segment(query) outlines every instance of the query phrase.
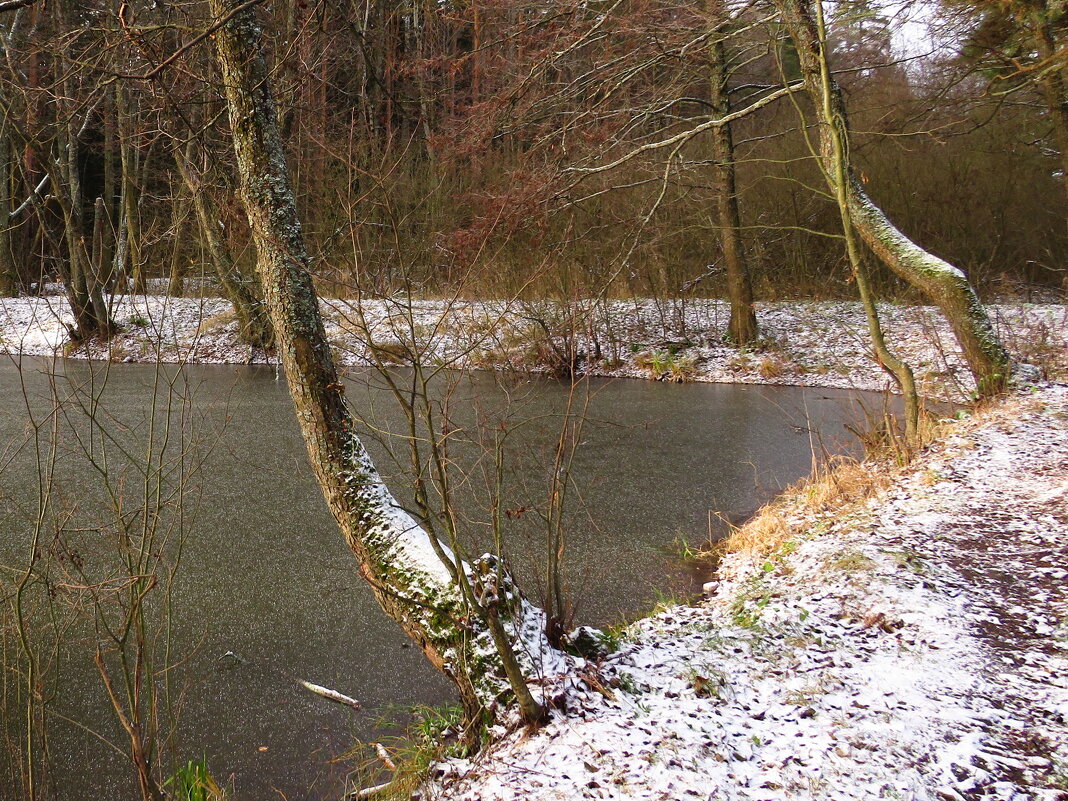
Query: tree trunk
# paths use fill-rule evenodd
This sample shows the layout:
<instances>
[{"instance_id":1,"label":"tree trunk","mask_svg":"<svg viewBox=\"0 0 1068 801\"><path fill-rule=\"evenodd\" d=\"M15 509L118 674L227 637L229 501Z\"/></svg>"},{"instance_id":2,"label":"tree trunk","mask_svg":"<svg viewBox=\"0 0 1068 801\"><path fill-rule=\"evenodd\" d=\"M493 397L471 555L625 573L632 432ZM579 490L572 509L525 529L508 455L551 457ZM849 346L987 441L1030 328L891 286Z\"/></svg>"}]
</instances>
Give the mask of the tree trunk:
<instances>
[{"instance_id":1,"label":"tree trunk","mask_svg":"<svg viewBox=\"0 0 1068 801\"><path fill-rule=\"evenodd\" d=\"M121 220L121 214L117 213L116 206L117 192L118 155L116 143L116 125L114 96L116 90L111 88L104 103L102 115L104 135L103 150L103 194L106 217L110 231L102 254L103 266L100 276L101 283L106 286L112 286L114 275L114 250L116 221Z\"/></svg>"},{"instance_id":2,"label":"tree trunk","mask_svg":"<svg viewBox=\"0 0 1068 801\"><path fill-rule=\"evenodd\" d=\"M1060 179L1068 196L1068 90L1065 83L1065 77L1060 65L1051 64L1042 72L1041 86L1054 136L1054 140L1059 151L1062 175ZM1045 2L1042 6L1042 12L1033 23L1035 28L1035 41L1040 58L1047 62L1055 59L1059 47L1051 26L1049 17L1051 12Z\"/></svg>"},{"instance_id":3,"label":"tree trunk","mask_svg":"<svg viewBox=\"0 0 1068 801\"><path fill-rule=\"evenodd\" d=\"M870 199L853 174L847 155L849 212L854 228L867 246L900 277L926 294L943 312L962 350L964 358L976 381L979 396L990 396L1003 390L1010 376L1010 361L979 299L962 271L918 246L896 228L877 205ZM820 152L821 166L833 192L834 137L831 127L834 121L826 119L821 93L819 38L810 0L775 0L786 28L795 44L802 74L820 119ZM832 77L830 108L848 132L848 119L840 89Z\"/></svg>"},{"instance_id":4,"label":"tree trunk","mask_svg":"<svg viewBox=\"0 0 1068 801\"><path fill-rule=\"evenodd\" d=\"M234 263L229 248L220 231L221 217L210 194L206 191L199 175L195 172L188 154L176 149L175 156L178 167L184 181L190 192L202 239L207 247L217 276L225 294L232 304L240 327L240 337L250 346L272 351L275 344L275 335L269 312L264 303L263 292L259 279L255 276L245 275Z\"/></svg>"},{"instance_id":5,"label":"tree trunk","mask_svg":"<svg viewBox=\"0 0 1068 801\"><path fill-rule=\"evenodd\" d=\"M905 408L905 433L907 448L918 443L919 400L912 368L889 349L883 331L875 298L871 290L861 251L850 215L849 200L849 173L847 157L849 149L848 133L844 120L836 116L833 107L834 88L831 77L826 41L826 31L822 0L815 0L815 5L821 72L821 109L823 118L829 120L833 146L833 186L840 214L848 258L866 316L874 353L880 365L894 380L903 396Z\"/></svg>"},{"instance_id":6,"label":"tree trunk","mask_svg":"<svg viewBox=\"0 0 1068 801\"><path fill-rule=\"evenodd\" d=\"M87 275L87 291L97 319L105 321L108 334L115 328L110 320L102 289L102 279L106 257L107 243L109 239L108 232L106 205L103 197L97 197L94 206L93 231L92 249L89 260L89 271Z\"/></svg>"},{"instance_id":7,"label":"tree trunk","mask_svg":"<svg viewBox=\"0 0 1068 801\"><path fill-rule=\"evenodd\" d=\"M129 103L123 86L117 86L115 92L121 171L120 204L122 208L120 242L122 246L118 250L116 261L121 280L124 275L130 286L130 291L136 294L145 294L146 286L143 268L140 225L139 194L137 179L139 164L139 152L135 145L136 128L131 120ZM129 270L125 270L127 259L129 263ZM123 257L121 264L117 256Z\"/></svg>"},{"instance_id":8,"label":"tree trunk","mask_svg":"<svg viewBox=\"0 0 1068 801\"><path fill-rule=\"evenodd\" d=\"M430 661L456 683L469 720L485 719L490 705L512 691L527 721L542 719L545 708L533 698L527 682L563 664L544 639L544 614L524 600L507 574L489 559L470 567L425 531L393 500L357 436L325 334L309 269L309 261L289 181L266 64L260 48L261 30L252 9L245 9L214 35L224 82L240 180L240 193L258 252L258 267L275 330L278 350L313 467L328 504L380 605L422 649ZM211 0L210 8L215 19L233 11L239 0Z\"/></svg>"},{"instance_id":9,"label":"tree trunk","mask_svg":"<svg viewBox=\"0 0 1068 801\"><path fill-rule=\"evenodd\" d=\"M18 278L13 256L11 239L12 183L12 149L10 139L0 132L0 296L14 296L18 290Z\"/></svg>"},{"instance_id":10,"label":"tree trunk","mask_svg":"<svg viewBox=\"0 0 1068 801\"><path fill-rule=\"evenodd\" d=\"M712 128L710 132L714 161L713 172L714 212L717 220L726 271L731 313L727 338L739 345L745 345L757 338L758 328L753 303L752 283L740 232L740 217L737 198L733 141L730 123ZM707 0L706 8L716 27L709 49L709 70L710 98L715 116L722 118L730 113L728 82L727 55L724 40L727 34L726 13L723 0Z\"/></svg>"},{"instance_id":11,"label":"tree trunk","mask_svg":"<svg viewBox=\"0 0 1068 801\"><path fill-rule=\"evenodd\" d=\"M184 275L185 271L182 262L182 250L181 243L183 239L182 235L188 215L189 201L179 187L172 203L171 253L167 293L171 297L181 297L184 293ZM180 186L185 187L184 181Z\"/></svg>"},{"instance_id":12,"label":"tree trunk","mask_svg":"<svg viewBox=\"0 0 1068 801\"><path fill-rule=\"evenodd\" d=\"M70 331L72 342L77 343L96 337L109 337L114 329L94 272L91 253L86 243L86 231L83 194L80 172L81 147L80 138L82 131L76 126L73 114L67 110L67 121L59 130L57 175L53 172L52 183L56 190L56 198L62 211L67 257L61 270L68 300L75 321ZM63 85L64 97L74 97L70 87Z\"/></svg>"}]
</instances>

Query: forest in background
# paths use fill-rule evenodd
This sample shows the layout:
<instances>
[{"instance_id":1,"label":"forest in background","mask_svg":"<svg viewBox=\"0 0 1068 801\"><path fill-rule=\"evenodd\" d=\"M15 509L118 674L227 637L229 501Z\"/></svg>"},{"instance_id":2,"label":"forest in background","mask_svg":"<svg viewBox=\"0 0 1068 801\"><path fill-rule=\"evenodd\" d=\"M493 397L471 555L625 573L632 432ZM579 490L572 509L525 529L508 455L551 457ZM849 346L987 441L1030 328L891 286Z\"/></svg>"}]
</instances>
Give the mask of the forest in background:
<instances>
[{"instance_id":1,"label":"forest in background","mask_svg":"<svg viewBox=\"0 0 1068 801\"><path fill-rule=\"evenodd\" d=\"M730 124L739 211L738 228L757 298L852 296L851 269L842 252L838 211L811 152L816 119L804 93L781 93L799 74L796 52L773 9L760 2L733 6L714 0L618 0L614 2L424 2L313 0L262 3L269 63L291 175L315 273L325 293L391 293L403 287L430 295L579 297L591 295L723 295L723 220L715 208L723 154L702 124L727 109L758 107ZM214 273L220 261L231 260L236 274L252 274L255 256L234 188L233 156L218 70L202 37L212 23L203 3L17 1L4 3L0 146L0 215L9 221L0 238L0 290L27 293L81 259L109 286L144 290L147 278L167 279L171 293L182 293L184 278ZM887 9L866 0L850 0L829 8L831 57L852 118L851 160L864 187L903 231L922 246L965 270L980 290L1029 298L1034 287L1062 287L1067 210L1060 143L1068 134L1060 10L1041 2L907 4ZM912 13L933 21L928 37L895 35L895 21ZM901 294L906 288L872 260L874 286L883 294Z\"/></svg>"},{"instance_id":2,"label":"forest in background","mask_svg":"<svg viewBox=\"0 0 1068 801\"><path fill-rule=\"evenodd\" d=\"M12 654L3 710L19 710L6 743L27 798L47 798L52 779L49 716L62 687L58 656L69 621L93 621L92 659L144 800L163 801L177 776L168 605L184 542L188 405L179 380L158 369L144 419L129 432L145 439L142 458L113 438L117 425L98 410L109 368L133 347L159 363L171 337L180 362L196 362L195 340L224 325L247 349L281 365L317 484L378 605L456 688L459 749L473 755L501 725L539 727L559 710L556 689L579 677L597 692L611 635L575 627L575 608L562 574L568 533L562 514L585 415L583 375L628 360L652 378L683 381L714 356L749 371L747 347L762 353L758 378L781 378L787 346L819 355L782 380L874 363L904 397L902 420L873 421L873 440L895 464L915 457L933 435L919 403L924 380L946 378L975 400L1042 378L1041 356L1064 354L1051 307L1016 332L983 308L968 279L990 298L1061 299L1068 176L1068 26L1059 5L1035 2L912 4L766 2L361 2L0 0L0 223L0 286L9 314L1 345L14 356L28 341L55 356L85 355L89 379L66 391L66 376L47 372L46 414L36 417L23 383L24 438L10 447L36 453L36 488L24 514L31 545L0 593L13 611L0 646ZM506 532L530 508L507 504L503 487L506 423L484 418L457 428L448 368L506 367L505 339L537 358L569 391L545 480L538 606L522 593L507 563ZM401 481L413 501L398 504L360 439L374 415L348 396L336 352L348 342L361 350L403 414ZM101 523L77 526L52 471L70 453L86 455L108 498ZM451 454L466 435L481 451L492 496L484 518L464 515L456 492L468 478ZM854 297L862 301L821 328L811 303L754 312L753 299ZM698 342L669 333L662 311L713 308ZM938 331L921 312L905 332L879 299L928 302L945 321ZM170 304L196 316L184 342L149 309ZM119 560L86 569L78 547L89 534L113 538L100 550ZM630 323L602 354L599 335L614 306ZM919 333L932 341L918 383L910 365ZM146 298L143 294L225 294L215 303ZM926 36L897 24L911 14L934 21ZM639 317L644 303L662 318L655 340ZM730 297L730 322L721 330L720 304L679 298ZM866 323L868 338L849 367L842 358ZM472 530L490 532L493 552L472 548ZM340 693L300 679L303 688L337 702ZM452 317L468 323L468 342L447 328ZM1041 331L1040 348L1013 347ZM355 301L321 304L319 294Z\"/></svg>"}]
</instances>

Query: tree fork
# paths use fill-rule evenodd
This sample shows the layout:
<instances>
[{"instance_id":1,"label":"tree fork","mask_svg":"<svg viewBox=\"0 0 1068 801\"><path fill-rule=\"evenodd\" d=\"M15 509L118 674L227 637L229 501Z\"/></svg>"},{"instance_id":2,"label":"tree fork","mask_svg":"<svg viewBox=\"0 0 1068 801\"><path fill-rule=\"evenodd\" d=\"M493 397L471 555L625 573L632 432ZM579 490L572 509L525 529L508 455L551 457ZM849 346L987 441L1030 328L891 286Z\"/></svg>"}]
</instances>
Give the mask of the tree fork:
<instances>
[{"instance_id":1,"label":"tree fork","mask_svg":"<svg viewBox=\"0 0 1068 801\"><path fill-rule=\"evenodd\" d=\"M910 366L889 349L881 324L875 299L870 287L866 270L849 211L848 130L844 120L835 114L833 107L833 88L826 46L826 31L822 0L815 0L816 21L819 38L821 77L821 92L823 116L829 123L833 146L833 175L828 177L832 180L841 218L847 253L865 313L874 351L881 366L889 373L902 393L905 405L905 433L907 448L918 443L919 400L913 371Z\"/></svg>"},{"instance_id":2,"label":"tree fork","mask_svg":"<svg viewBox=\"0 0 1068 801\"><path fill-rule=\"evenodd\" d=\"M924 292L943 312L961 348L965 360L976 381L978 395L982 397L997 394L1007 386L1011 367L1010 360L973 288L962 271L920 247L901 232L863 190L847 162L848 209L854 229L871 251L902 279ZM788 33L795 44L806 88L820 117L820 156L823 171L833 190L834 150L833 120L827 119L822 96L819 33L809 0L775 0ZM829 109L848 131L848 118L840 89L833 77L829 77Z\"/></svg>"}]
</instances>

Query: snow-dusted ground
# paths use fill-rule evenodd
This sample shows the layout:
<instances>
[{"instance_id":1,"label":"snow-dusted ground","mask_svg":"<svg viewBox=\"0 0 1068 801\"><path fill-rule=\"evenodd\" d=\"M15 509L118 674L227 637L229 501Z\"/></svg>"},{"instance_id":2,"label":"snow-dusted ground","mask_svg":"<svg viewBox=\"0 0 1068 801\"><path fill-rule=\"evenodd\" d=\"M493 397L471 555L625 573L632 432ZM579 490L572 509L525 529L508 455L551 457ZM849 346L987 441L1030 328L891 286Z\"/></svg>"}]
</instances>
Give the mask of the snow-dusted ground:
<instances>
[{"instance_id":1,"label":"snow-dusted ground","mask_svg":"<svg viewBox=\"0 0 1068 801\"><path fill-rule=\"evenodd\" d=\"M817 516L796 505L793 538L772 556L731 555L723 561L713 597L699 607L675 607L632 626L625 644L592 675L560 696L552 723L539 732L509 734L475 762L454 760L437 767L432 795L469 800L593 798L680 799L1068 799L1068 387L1054 386L1009 401L957 429L898 476L890 492L847 512ZM542 369L554 349L577 353L581 368L600 375L648 375L668 365L696 380L882 389L887 380L869 356L863 315L857 303L763 303L758 309L766 346L744 352L720 343L728 307L710 299L671 305L638 299L565 309L555 305L424 301L414 303L322 301L329 337L347 364L365 364L371 354L404 362L403 349L415 347L426 360L457 367ZM247 362L256 356L239 343L233 315L222 299L118 297L112 313L126 331L106 345L94 344L75 352L124 361ZM884 306L883 319L896 348L914 366L925 395L960 399L972 388L944 324L930 308ZM1062 372L1068 364L1068 312L1065 305L991 306L1004 340L1015 353ZM64 349L69 318L64 298L50 297L0 300L0 352L50 355ZM570 343L565 331L581 328Z\"/></svg>"},{"instance_id":2,"label":"snow-dusted ground","mask_svg":"<svg viewBox=\"0 0 1068 801\"><path fill-rule=\"evenodd\" d=\"M607 695L579 681L560 700L552 722L538 733L513 732L475 761L454 760L438 766L426 796L467 800L611 798L644 799L1068 799L1068 387L1061 384L1013 399L958 428L897 476L890 491L842 512L814 516L795 503L795 536L774 555L731 555L723 562L714 594L699 607L673 607L631 626L624 645L603 663L600 677L612 687Z\"/></svg>"},{"instance_id":3,"label":"snow-dusted ground","mask_svg":"<svg viewBox=\"0 0 1068 801\"><path fill-rule=\"evenodd\" d=\"M622 300L564 306L548 302L366 301L359 307L345 300L322 300L327 332L341 360L350 366L368 363L368 340L381 360L404 363L406 351L416 350L423 360L458 367L507 368L538 371L573 355L580 370L599 375L649 377L676 375L690 380L883 389L888 380L870 356L864 316L857 302L776 302L757 305L764 340L761 347L742 351L721 342L730 311L724 302L702 298L684 301ZM120 296L113 301L113 315L125 331L106 345L94 344L88 349L94 356L122 361L237 363L264 360L238 341L236 323L226 301L210 297ZM884 305L881 312L893 345L914 368L923 394L947 399L967 399L973 386L945 323L930 307ZM1019 304L988 307L1005 341L1013 352L1063 370L1068 367L1068 307L1056 304ZM71 317L64 297L0 299L0 352L49 355L63 350ZM86 355L85 347L70 355Z\"/></svg>"}]
</instances>

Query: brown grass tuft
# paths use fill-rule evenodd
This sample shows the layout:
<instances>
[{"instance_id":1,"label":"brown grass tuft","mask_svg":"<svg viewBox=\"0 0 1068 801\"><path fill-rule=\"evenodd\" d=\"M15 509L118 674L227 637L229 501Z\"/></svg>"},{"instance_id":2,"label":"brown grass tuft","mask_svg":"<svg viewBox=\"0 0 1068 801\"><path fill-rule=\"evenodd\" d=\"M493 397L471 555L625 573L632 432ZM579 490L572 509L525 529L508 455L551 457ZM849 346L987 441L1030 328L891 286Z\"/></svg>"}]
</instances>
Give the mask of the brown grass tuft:
<instances>
[{"instance_id":1,"label":"brown grass tuft","mask_svg":"<svg viewBox=\"0 0 1068 801\"><path fill-rule=\"evenodd\" d=\"M792 528L789 521L783 512L785 504L774 503L765 506L751 519L740 527L734 528L729 537L721 544L725 552L770 553L779 549L791 536Z\"/></svg>"},{"instance_id":2,"label":"brown grass tuft","mask_svg":"<svg viewBox=\"0 0 1068 801\"><path fill-rule=\"evenodd\" d=\"M772 356L766 356L760 360L757 371L762 378L767 379L771 379L783 375L784 371L784 365L779 359Z\"/></svg>"},{"instance_id":3,"label":"brown grass tuft","mask_svg":"<svg viewBox=\"0 0 1068 801\"><path fill-rule=\"evenodd\" d=\"M816 516L838 515L866 501L889 487L914 454L945 434L954 423L942 423L924 415L919 428L919 442L906 451L900 438L895 436L873 437L865 442L868 457L863 461L839 457L813 475L791 486L778 498L764 507L747 523L734 529L718 548L727 553L739 552L765 555L778 551L804 528L811 526Z\"/></svg>"},{"instance_id":4,"label":"brown grass tuft","mask_svg":"<svg viewBox=\"0 0 1068 801\"><path fill-rule=\"evenodd\" d=\"M197 332L199 336L219 331L227 326L236 322L237 318L235 313L231 308L215 315L208 317L200 322Z\"/></svg>"}]
</instances>

